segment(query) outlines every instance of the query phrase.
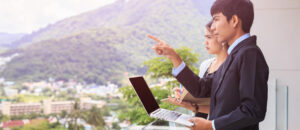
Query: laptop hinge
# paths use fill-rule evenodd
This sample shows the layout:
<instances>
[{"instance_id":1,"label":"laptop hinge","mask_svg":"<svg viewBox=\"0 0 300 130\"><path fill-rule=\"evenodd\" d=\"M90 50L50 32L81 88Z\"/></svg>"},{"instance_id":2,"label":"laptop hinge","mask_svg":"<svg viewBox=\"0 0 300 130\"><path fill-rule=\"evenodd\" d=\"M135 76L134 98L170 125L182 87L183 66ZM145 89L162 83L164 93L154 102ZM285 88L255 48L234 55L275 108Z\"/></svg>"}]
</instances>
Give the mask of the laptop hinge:
<instances>
[{"instance_id":1,"label":"laptop hinge","mask_svg":"<svg viewBox=\"0 0 300 130\"><path fill-rule=\"evenodd\" d=\"M161 108L157 109L154 111L150 113L150 116L152 116L159 112L161 109L159 109Z\"/></svg>"}]
</instances>

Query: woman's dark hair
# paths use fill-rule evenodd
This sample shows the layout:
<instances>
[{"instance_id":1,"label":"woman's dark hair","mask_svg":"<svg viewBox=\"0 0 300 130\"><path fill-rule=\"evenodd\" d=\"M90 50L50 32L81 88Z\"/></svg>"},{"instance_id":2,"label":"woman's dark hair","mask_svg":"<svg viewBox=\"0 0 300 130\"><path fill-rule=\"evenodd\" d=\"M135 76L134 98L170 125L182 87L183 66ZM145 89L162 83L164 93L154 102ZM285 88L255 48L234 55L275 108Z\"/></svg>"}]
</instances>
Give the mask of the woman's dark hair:
<instances>
[{"instance_id":1,"label":"woman's dark hair","mask_svg":"<svg viewBox=\"0 0 300 130\"><path fill-rule=\"evenodd\" d=\"M206 28L210 31L211 31L211 27L213 22L213 20L211 20L206 24ZM227 49L229 48L229 47L228 43L225 43L221 45Z\"/></svg>"},{"instance_id":2,"label":"woman's dark hair","mask_svg":"<svg viewBox=\"0 0 300 130\"><path fill-rule=\"evenodd\" d=\"M228 21L232 18L233 15L237 15L237 17L241 19L242 23L242 29L245 33L249 33L254 19L254 11L252 2L249 0L216 0L212 6L210 11L212 16L217 13L221 13L226 17Z\"/></svg>"},{"instance_id":3,"label":"woman's dark hair","mask_svg":"<svg viewBox=\"0 0 300 130\"><path fill-rule=\"evenodd\" d=\"M206 24L206 27L209 31L212 25L213 21L214 20L211 20Z\"/></svg>"}]
</instances>

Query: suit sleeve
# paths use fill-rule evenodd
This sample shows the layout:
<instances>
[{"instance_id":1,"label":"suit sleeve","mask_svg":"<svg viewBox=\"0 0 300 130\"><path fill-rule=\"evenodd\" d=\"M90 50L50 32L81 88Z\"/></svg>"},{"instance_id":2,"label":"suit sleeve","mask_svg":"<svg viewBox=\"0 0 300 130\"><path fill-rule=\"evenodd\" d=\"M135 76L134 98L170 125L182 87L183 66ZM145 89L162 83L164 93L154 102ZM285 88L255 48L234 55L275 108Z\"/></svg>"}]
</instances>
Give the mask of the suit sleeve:
<instances>
[{"instance_id":1,"label":"suit sleeve","mask_svg":"<svg viewBox=\"0 0 300 130\"><path fill-rule=\"evenodd\" d=\"M201 78L196 74L192 72L189 68L190 67L185 66L181 72L175 77L185 88L189 93L195 97L200 98L206 97L210 97L211 87L212 79L207 77Z\"/></svg>"},{"instance_id":2,"label":"suit sleeve","mask_svg":"<svg viewBox=\"0 0 300 130\"><path fill-rule=\"evenodd\" d=\"M214 119L215 126L217 130L228 129L238 129L246 127L250 125L256 124L263 120L265 116L267 104L267 85L269 70L263 55L260 50L256 48L248 49L239 57L239 76L240 74L239 83L239 89L240 99L241 105L231 112L218 118Z\"/></svg>"}]
</instances>

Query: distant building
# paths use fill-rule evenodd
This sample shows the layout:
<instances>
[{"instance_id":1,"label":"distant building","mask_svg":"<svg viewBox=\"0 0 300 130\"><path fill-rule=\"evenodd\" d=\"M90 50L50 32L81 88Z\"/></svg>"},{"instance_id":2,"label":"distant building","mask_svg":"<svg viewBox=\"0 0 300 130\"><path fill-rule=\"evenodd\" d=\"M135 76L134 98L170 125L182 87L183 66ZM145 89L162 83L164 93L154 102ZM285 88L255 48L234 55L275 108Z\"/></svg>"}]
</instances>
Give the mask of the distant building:
<instances>
[{"instance_id":1,"label":"distant building","mask_svg":"<svg viewBox=\"0 0 300 130\"><path fill-rule=\"evenodd\" d=\"M50 100L44 100L43 104L44 106L44 114L61 113L59 112L65 111L69 113L72 111L73 107L75 102L73 101L57 101L53 102Z\"/></svg>"},{"instance_id":2,"label":"distant building","mask_svg":"<svg viewBox=\"0 0 300 130\"><path fill-rule=\"evenodd\" d=\"M65 111L69 113L72 111L75 103L74 101L58 101L44 100L44 114L45 114L62 113L60 112ZM87 110L91 109L94 105L95 106L99 108L101 108L107 103L104 101L98 101L92 100L89 98L82 98L80 102L80 108L83 109Z\"/></svg>"},{"instance_id":3,"label":"distant building","mask_svg":"<svg viewBox=\"0 0 300 130\"><path fill-rule=\"evenodd\" d=\"M4 84L6 86L10 86L14 85L14 82L12 81L5 81Z\"/></svg>"},{"instance_id":4,"label":"distant building","mask_svg":"<svg viewBox=\"0 0 300 130\"><path fill-rule=\"evenodd\" d=\"M98 101L92 100L89 98L81 98L81 104L80 104L82 109L84 109L88 110L92 108L94 106L98 108L102 108L106 103L105 101Z\"/></svg>"},{"instance_id":5,"label":"distant building","mask_svg":"<svg viewBox=\"0 0 300 130\"><path fill-rule=\"evenodd\" d=\"M16 89L12 89L8 87L4 87L4 91L6 95L6 96L11 97L13 97L18 94L18 90Z\"/></svg>"},{"instance_id":6,"label":"distant building","mask_svg":"<svg viewBox=\"0 0 300 130\"><path fill-rule=\"evenodd\" d=\"M2 113L5 115L10 115L8 116L15 115L29 114L34 113L41 113L41 107L42 107L41 103L18 103L14 104L10 102L3 102L2 105Z\"/></svg>"}]
</instances>

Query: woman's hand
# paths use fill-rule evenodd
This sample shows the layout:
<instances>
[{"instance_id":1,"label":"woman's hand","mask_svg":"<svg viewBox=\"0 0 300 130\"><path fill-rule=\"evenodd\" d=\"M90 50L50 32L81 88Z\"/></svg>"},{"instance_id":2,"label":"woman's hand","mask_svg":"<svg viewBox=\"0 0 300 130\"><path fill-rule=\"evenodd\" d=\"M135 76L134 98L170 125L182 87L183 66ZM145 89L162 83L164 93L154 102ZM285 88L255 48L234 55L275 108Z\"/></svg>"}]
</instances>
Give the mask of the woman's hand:
<instances>
[{"instance_id":1,"label":"woman's hand","mask_svg":"<svg viewBox=\"0 0 300 130\"><path fill-rule=\"evenodd\" d=\"M176 105L183 107L192 111L195 111L195 107L191 105L191 103L183 101L181 101L175 98L173 98L169 96L169 101Z\"/></svg>"},{"instance_id":2,"label":"woman's hand","mask_svg":"<svg viewBox=\"0 0 300 130\"><path fill-rule=\"evenodd\" d=\"M196 112L196 110L195 106L193 106L190 102L182 101L180 100L182 91L185 91L184 89L182 90L180 88L176 87L175 89L174 87L175 94L175 98L173 98L169 96L169 101L176 105L183 107L192 111ZM198 106L198 110L197 112L207 113L208 115L210 107L209 105L200 105Z\"/></svg>"},{"instance_id":3,"label":"woman's hand","mask_svg":"<svg viewBox=\"0 0 300 130\"><path fill-rule=\"evenodd\" d=\"M175 89L174 87L175 97L176 98L173 98L169 96L169 101L170 101L176 105L186 108L193 111L195 110L194 106L191 105L191 103L183 101L180 100L181 96L181 93L185 90L183 89L181 90L180 88L176 87Z\"/></svg>"}]
</instances>

